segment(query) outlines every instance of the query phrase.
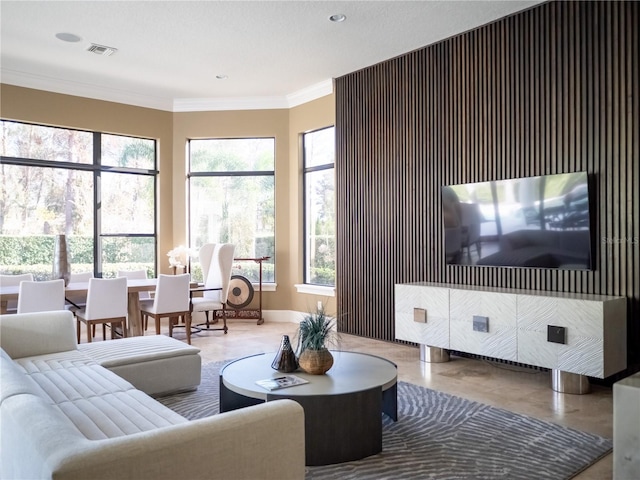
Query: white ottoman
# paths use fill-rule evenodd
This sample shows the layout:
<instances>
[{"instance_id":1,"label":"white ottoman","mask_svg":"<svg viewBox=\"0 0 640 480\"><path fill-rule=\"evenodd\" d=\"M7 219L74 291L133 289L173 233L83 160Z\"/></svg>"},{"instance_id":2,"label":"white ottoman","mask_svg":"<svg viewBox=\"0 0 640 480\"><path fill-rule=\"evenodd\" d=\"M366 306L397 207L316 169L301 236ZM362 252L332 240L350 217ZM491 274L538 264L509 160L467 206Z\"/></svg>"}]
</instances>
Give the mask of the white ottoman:
<instances>
[{"instance_id":1,"label":"white ottoman","mask_svg":"<svg viewBox=\"0 0 640 480\"><path fill-rule=\"evenodd\" d=\"M613 416L614 424L613 475L614 480L640 479L640 372L616 382L613 386L614 406Z\"/></svg>"},{"instance_id":2,"label":"white ottoman","mask_svg":"<svg viewBox=\"0 0 640 480\"><path fill-rule=\"evenodd\" d=\"M201 364L200 349L186 344L173 338L163 335L152 335L123 338L115 341L95 342L78 345L78 349L102 366L110 370L130 382L138 389L152 396L159 396L171 393L196 389L201 382Z\"/></svg>"}]
</instances>

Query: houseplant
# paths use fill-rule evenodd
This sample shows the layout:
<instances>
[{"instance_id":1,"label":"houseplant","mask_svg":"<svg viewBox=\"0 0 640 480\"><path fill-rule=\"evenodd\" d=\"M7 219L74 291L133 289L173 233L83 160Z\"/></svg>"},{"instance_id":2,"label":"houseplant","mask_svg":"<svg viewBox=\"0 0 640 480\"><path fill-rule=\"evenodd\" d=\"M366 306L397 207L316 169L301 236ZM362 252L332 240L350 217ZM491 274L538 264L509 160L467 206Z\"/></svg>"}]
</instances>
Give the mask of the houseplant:
<instances>
[{"instance_id":1,"label":"houseplant","mask_svg":"<svg viewBox=\"0 0 640 480\"><path fill-rule=\"evenodd\" d=\"M299 366L307 373L318 375L326 373L333 364L333 357L327 347L330 344L337 342L337 333L334 328L335 319L325 313L324 306L320 305L315 311L305 315L300 323L297 336L298 340L297 346Z\"/></svg>"}]
</instances>

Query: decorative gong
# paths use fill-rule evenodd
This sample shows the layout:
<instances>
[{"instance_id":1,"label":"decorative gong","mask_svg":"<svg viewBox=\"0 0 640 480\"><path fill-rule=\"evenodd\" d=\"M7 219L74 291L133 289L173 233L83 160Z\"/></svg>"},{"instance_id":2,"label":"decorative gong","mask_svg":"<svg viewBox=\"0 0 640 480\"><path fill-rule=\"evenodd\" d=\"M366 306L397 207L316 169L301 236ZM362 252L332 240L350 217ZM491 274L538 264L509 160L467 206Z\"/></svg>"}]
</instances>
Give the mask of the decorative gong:
<instances>
[{"instance_id":1,"label":"decorative gong","mask_svg":"<svg viewBox=\"0 0 640 480\"><path fill-rule=\"evenodd\" d=\"M236 309L242 309L250 304L254 295L254 288L250 281L245 277L241 275L232 275L230 281L227 302L228 305Z\"/></svg>"}]
</instances>

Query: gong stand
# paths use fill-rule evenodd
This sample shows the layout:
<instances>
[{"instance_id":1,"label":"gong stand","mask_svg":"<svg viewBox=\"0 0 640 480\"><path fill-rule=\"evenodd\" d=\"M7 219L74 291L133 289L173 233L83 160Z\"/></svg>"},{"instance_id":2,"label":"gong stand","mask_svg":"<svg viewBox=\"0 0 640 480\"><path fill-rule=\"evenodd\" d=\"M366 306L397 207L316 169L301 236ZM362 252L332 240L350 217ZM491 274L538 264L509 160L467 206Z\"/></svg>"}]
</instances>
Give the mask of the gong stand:
<instances>
[{"instance_id":1,"label":"gong stand","mask_svg":"<svg viewBox=\"0 0 640 480\"><path fill-rule=\"evenodd\" d=\"M245 277L241 275L232 275L230 280L227 303L231 310L227 310L227 319L239 318L246 319L256 319L258 325L264 324L264 320L262 316L262 263L271 258L268 256L256 258L234 258L234 261L253 261L259 264L259 281L258 304L258 308L247 308L251 303L254 297L254 289L252 283ZM215 316L221 316L222 311L217 311Z\"/></svg>"}]
</instances>

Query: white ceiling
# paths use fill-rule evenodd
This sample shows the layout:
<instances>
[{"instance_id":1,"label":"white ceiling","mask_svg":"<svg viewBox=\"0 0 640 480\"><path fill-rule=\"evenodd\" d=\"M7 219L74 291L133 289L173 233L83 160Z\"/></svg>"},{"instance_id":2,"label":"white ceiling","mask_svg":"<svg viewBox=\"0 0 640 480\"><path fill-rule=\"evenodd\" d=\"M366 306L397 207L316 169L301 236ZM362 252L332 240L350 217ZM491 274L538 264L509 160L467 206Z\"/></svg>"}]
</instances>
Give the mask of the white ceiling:
<instances>
[{"instance_id":1,"label":"white ceiling","mask_svg":"<svg viewBox=\"0 0 640 480\"><path fill-rule=\"evenodd\" d=\"M332 79L428 45L538 4L541 0L503 1L223 1L60 1L0 0L1 34L0 81L8 84L171 111L219 110L257 108L287 108L332 92ZM113 56L100 56L85 50L90 43L118 48ZM58 33L72 33L82 38L78 43L63 42L54 36ZM328 17L336 12L347 16L342 23L329 22ZM227 79L217 80L216 75L227 75Z\"/></svg>"}]
</instances>

